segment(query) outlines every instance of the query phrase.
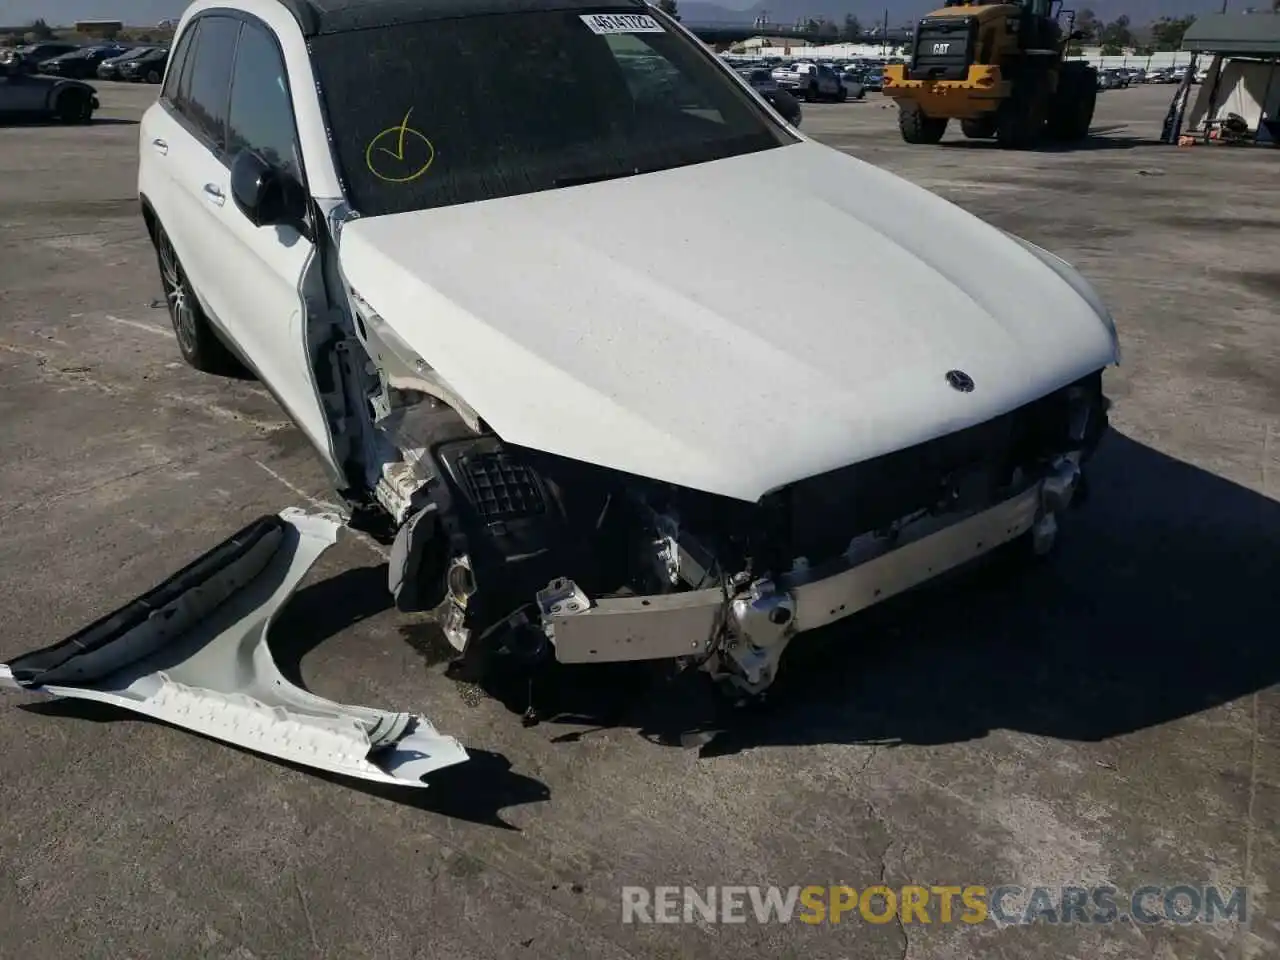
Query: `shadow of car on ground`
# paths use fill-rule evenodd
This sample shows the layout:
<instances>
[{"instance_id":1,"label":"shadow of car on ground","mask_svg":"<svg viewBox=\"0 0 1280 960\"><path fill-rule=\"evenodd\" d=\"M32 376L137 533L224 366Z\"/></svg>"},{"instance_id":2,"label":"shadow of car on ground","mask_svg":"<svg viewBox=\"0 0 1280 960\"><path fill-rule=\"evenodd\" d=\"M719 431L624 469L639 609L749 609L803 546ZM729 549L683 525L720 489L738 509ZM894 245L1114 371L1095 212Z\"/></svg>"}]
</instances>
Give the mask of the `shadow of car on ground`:
<instances>
[{"instance_id":1,"label":"shadow of car on ground","mask_svg":"<svg viewBox=\"0 0 1280 960\"><path fill-rule=\"evenodd\" d=\"M692 673L668 679L641 665L553 667L536 684L533 698L542 719L553 723L632 727L656 742L699 746L706 756L766 745L857 743L930 745L969 741L998 728L1075 741L1098 741L1165 723L1266 688L1280 680L1280 646L1274 642L1280 617L1280 503L1112 432L1091 464L1091 498L1065 518L1056 554L1034 563L1005 554L792 642L763 705L732 710ZM516 712L529 706L526 685L500 683L491 691Z\"/></svg>"}]
</instances>

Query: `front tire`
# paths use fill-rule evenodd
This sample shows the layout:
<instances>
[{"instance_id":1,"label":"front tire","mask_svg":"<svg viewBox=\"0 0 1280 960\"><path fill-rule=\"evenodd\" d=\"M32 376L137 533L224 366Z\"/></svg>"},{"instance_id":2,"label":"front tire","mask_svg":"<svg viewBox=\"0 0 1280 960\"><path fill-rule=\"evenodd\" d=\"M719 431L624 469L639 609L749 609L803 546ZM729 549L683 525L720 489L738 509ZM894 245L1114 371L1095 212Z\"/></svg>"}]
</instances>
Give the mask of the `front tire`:
<instances>
[{"instance_id":1,"label":"front tire","mask_svg":"<svg viewBox=\"0 0 1280 960\"><path fill-rule=\"evenodd\" d=\"M988 115L980 117L961 120L961 128L965 137L971 139L988 139L996 136L996 121L994 116Z\"/></svg>"},{"instance_id":2,"label":"front tire","mask_svg":"<svg viewBox=\"0 0 1280 960\"><path fill-rule=\"evenodd\" d=\"M82 124L87 123L92 119L93 107L92 98L86 91L79 89L69 89L60 93L56 101L55 112L61 122L69 124Z\"/></svg>"},{"instance_id":3,"label":"front tire","mask_svg":"<svg viewBox=\"0 0 1280 960\"><path fill-rule=\"evenodd\" d=\"M1066 142L1078 142L1087 138L1096 106L1097 87L1090 71L1069 70L1064 68L1059 78L1058 94L1055 98L1047 124L1049 136L1056 140Z\"/></svg>"},{"instance_id":4,"label":"front tire","mask_svg":"<svg viewBox=\"0 0 1280 960\"><path fill-rule=\"evenodd\" d=\"M154 238L163 291L180 352L184 360L192 367L203 372L222 374L235 372L238 365L234 358L214 332L203 312L169 238L163 227L156 224Z\"/></svg>"},{"instance_id":5,"label":"front tire","mask_svg":"<svg viewBox=\"0 0 1280 960\"><path fill-rule=\"evenodd\" d=\"M1024 150L1032 148L1039 140L1043 129L1046 98L1038 78L1028 78L1020 85L1016 85L1012 96L1002 104L998 113L996 136L1000 147L1007 149Z\"/></svg>"},{"instance_id":6,"label":"front tire","mask_svg":"<svg viewBox=\"0 0 1280 960\"><path fill-rule=\"evenodd\" d=\"M159 84L161 81L161 76L159 72L153 69L153 70L148 71L145 78L146 82L152 84Z\"/></svg>"},{"instance_id":7,"label":"front tire","mask_svg":"<svg viewBox=\"0 0 1280 960\"><path fill-rule=\"evenodd\" d=\"M899 108L899 128L904 141L911 144L936 144L940 142L949 123L947 118L930 117L915 104L901 104Z\"/></svg>"},{"instance_id":8,"label":"front tire","mask_svg":"<svg viewBox=\"0 0 1280 960\"><path fill-rule=\"evenodd\" d=\"M819 98L819 91L816 82L809 84L805 94L805 98L806 102L813 103L817 102Z\"/></svg>"}]
</instances>

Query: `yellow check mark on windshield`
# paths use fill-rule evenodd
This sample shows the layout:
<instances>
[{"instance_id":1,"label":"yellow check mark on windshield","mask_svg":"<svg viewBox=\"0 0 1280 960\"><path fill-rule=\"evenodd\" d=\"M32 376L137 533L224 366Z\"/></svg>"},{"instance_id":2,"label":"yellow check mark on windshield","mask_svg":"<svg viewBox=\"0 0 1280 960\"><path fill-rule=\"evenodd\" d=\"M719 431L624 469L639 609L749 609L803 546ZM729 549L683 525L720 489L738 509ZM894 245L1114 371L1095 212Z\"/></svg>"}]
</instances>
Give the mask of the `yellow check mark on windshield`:
<instances>
[{"instance_id":1,"label":"yellow check mark on windshield","mask_svg":"<svg viewBox=\"0 0 1280 960\"><path fill-rule=\"evenodd\" d=\"M435 147L424 133L407 125L412 113L411 107L399 125L386 128L374 136L366 147L365 158L368 169L378 179L391 183L409 183L421 177L433 164L435 157ZM394 149L381 145L394 139L397 145ZM392 163L381 159L384 155L391 158Z\"/></svg>"},{"instance_id":2,"label":"yellow check mark on windshield","mask_svg":"<svg viewBox=\"0 0 1280 960\"><path fill-rule=\"evenodd\" d=\"M385 132L398 131L398 140L397 149L393 151L384 147L379 147L380 150L398 161L403 161L405 154L405 138L408 128L407 124L412 111L412 107L406 113L400 125Z\"/></svg>"}]
</instances>

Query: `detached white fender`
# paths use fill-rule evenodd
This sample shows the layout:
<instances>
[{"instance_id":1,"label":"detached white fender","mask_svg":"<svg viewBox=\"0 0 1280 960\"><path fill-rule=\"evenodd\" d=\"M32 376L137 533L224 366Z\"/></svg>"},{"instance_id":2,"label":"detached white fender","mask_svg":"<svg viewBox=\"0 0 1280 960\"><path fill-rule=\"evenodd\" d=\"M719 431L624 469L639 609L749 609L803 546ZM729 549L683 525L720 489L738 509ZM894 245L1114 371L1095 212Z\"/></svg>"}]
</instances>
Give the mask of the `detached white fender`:
<instances>
[{"instance_id":1,"label":"detached white fender","mask_svg":"<svg viewBox=\"0 0 1280 960\"><path fill-rule=\"evenodd\" d=\"M294 685L279 672L268 647L267 635L276 615L323 552L336 541L341 519L291 509L262 517L144 595L65 640L0 665L0 686L115 705L243 748L313 768L373 781L424 787L424 774L467 760L467 753L454 738L440 735L424 716L328 702Z\"/></svg>"}]
</instances>

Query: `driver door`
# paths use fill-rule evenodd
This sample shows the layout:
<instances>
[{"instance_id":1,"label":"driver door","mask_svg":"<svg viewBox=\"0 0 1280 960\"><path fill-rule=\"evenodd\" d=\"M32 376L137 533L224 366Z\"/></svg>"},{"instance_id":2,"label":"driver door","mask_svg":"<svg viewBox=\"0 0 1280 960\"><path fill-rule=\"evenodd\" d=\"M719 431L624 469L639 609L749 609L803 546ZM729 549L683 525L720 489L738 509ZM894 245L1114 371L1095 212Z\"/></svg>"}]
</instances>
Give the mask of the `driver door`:
<instances>
[{"instance_id":1,"label":"driver door","mask_svg":"<svg viewBox=\"0 0 1280 960\"><path fill-rule=\"evenodd\" d=\"M47 100L50 90L50 84L32 77L22 71L20 66L13 64L6 68L10 72L0 75L0 113L8 112L23 113L43 111L46 107Z\"/></svg>"},{"instance_id":2,"label":"driver door","mask_svg":"<svg viewBox=\"0 0 1280 960\"><path fill-rule=\"evenodd\" d=\"M230 168L237 153L249 149L305 186L287 75L276 39L265 25L248 15L219 12L199 16L186 30L198 29L174 99L144 133L144 140L164 143L164 153L154 159L166 172L173 216L161 214L185 268L212 320L243 356L311 442L335 478L342 477L321 402L313 382L306 344L304 291L313 262L314 246L309 236L289 226L254 226L235 204L231 190Z\"/></svg>"}]
</instances>

